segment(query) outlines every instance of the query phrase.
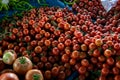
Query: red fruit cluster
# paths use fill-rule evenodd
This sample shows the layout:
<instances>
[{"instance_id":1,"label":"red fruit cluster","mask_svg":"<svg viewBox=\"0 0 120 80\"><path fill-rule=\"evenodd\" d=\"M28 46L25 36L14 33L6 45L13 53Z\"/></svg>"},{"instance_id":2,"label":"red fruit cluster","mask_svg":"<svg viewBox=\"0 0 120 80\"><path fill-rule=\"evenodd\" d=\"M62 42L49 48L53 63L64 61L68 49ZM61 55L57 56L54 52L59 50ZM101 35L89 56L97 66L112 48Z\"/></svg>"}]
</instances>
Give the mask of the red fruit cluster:
<instances>
[{"instance_id":1,"label":"red fruit cluster","mask_svg":"<svg viewBox=\"0 0 120 80\"><path fill-rule=\"evenodd\" d=\"M79 1L73 5L73 9L78 9L76 10L80 13L74 14L66 8L62 9L60 8L50 7L52 8L47 7L43 8L33 9L28 12L24 12L24 14L22 18L18 18L11 21L7 21L5 25L3 21L2 27L6 27L4 26L9 26L7 30L10 34L11 35L5 35L1 42L0 41L1 50L3 51L7 49L14 49L18 56L22 56L21 55L29 57L32 61L34 65L34 69L35 68L42 70L45 80L49 80L53 79L58 80L64 80L69 76L75 71L77 70L79 72L80 76L79 75L80 80L84 80L89 76L91 71L94 72L99 70L101 73L99 77L96 77L96 79L101 80L119 80L120 74L120 70L119 72L120 66L120 21L119 23L120 14L113 15L111 13L107 16L99 1L95 0L81 0ZM95 18L96 20L94 23L91 18ZM109 17L109 15L112 15L112 17ZM102 14L103 18L100 17ZM78 6L79 3L79 8Z\"/></svg>"}]
</instances>

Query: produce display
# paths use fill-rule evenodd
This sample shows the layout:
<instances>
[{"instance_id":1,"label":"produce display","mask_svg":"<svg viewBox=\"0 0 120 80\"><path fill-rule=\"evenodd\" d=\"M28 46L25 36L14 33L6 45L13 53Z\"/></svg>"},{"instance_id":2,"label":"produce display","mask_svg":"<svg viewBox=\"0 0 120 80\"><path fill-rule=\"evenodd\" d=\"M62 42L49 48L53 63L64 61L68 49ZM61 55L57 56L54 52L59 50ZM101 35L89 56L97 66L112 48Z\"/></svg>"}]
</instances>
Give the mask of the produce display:
<instances>
[{"instance_id":1,"label":"produce display","mask_svg":"<svg viewBox=\"0 0 120 80\"><path fill-rule=\"evenodd\" d=\"M70 76L76 71L80 74L78 75L76 80L120 80L120 18L120 1L118 1L117 5L108 12L106 12L101 3L100 0L77 0L73 0L74 4L72 4L73 12L67 8L51 7L46 7L34 8L28 11L24 11L21 16L23 17L15 15L11 18L2 22L1 25L2 30L0 34L0 80L66 80Z\"/></svg>"}]
</instances>

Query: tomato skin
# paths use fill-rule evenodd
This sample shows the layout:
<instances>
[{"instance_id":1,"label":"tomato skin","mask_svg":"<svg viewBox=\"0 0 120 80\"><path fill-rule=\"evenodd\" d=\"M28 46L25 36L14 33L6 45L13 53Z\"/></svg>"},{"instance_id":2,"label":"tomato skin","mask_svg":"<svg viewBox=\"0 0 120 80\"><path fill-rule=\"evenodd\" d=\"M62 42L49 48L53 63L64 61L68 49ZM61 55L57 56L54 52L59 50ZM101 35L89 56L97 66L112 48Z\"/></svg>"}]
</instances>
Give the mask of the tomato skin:
<instances>
[{"instance_id":1,"label":"tomato skin","mask_svg":"<svg viewBox=\"0 0 120 80\"><path fill-rule=\"evenodd\" d=\"M79 57L79 51L76 50L72 52L71 57L71 58L76 59Z\"/></svg>"},{"instance_id":2,"label":"tomato skin","mask_svg":"<svg viewBox=\"0 0 120 80\"><path fill-rule=\"evenodd\" d=\"M120 68L120 61L117 61L116 63L116 67Z\"/></svg>"},{"instance_id":3,"label":"tomato skin","mask_svg":"<svg viewBox=\"0 0 120 80\"><path fill-rule=\"evenodd\" d=\"M71 65L75 65L76 64L76 60L72 58L72 60L71 58L69 62L70 64Z\"/></svg>"},{"instance_id":4,"label":"tomato skin","mask_svg":"<svg viewBox=\"0 0 120 80\"><path fill-rule=\"evenodd\" d=\"M57 46L59 50L63 50L65 46L64 45L63 43L59 43Z\"/></svg>"},{"instance_id":5,"label":"tomato skin","mask_svg":"<svg viewBox=\"0 0 120 80\"><path fill-rule=\"evenodd\" d=\"M116 75L119 74L120 72L119 68L115 67L113 67L112 71L114 72L112 73Z\"/></svg>"},{"instance_id":6,"label":"tomato skin","mask_svg":"<svg viewBox=\"0 0 120 80\"><path fill-rule=\"evenodd\" d=\"M103 62L107 59L104 58L106 57L102 55L98 57L98 60L101 62Z\"/></svg>"},{"instance_id":7,"label":"tomato skin","mask_svg":"<svg viewBox=\"0 0 120 80\"><path fill-rule=\"evenodd\" d=\"M61 60L62 58L62 62L68 62L69 60L69 56L67 54L63 54Z\"/></svg>"},{"instance_id":8,"label":"tomato skin","mask_svg":"<svg viewBox=\"0 0 120 80\"><path fill-rule=\"evenodd\" d=\"M97 39L96 38L95 43L97 46L101 46L103 43L104 42L100 39Z\"/></svg>"},{"instance_id":9,"label":"tomato skin","mask_svg":"<svg viewBox=\"0 0 120 80\"><path fill-rule=\"evenodd\" d=\"M114 46L114 47L115 50L119 50L120 48L120 44L119 43L115 43Z\"/></svg>"},{"instance_id":10,"label":"tomato skin","mask_svg":"<svg viewBox=\"0 0 120 80\"><path fill-rule=\"evenodd\" d=\"M37 69L34 69L30 70L26 73L25 78L25 80L36 80L34 79L40 80L44 80L43 75L41 71Z\"/></svg>"},{"instance_id":11,"label":"tomato skin","mask_svg":"<svg viewBox=\"0 0 120 80\"><path fill-rule=\"evenodd\" d=\"M102 75L102 76L99 77L99 80L106 80L106 77Z\"/></svg>"},{"instance_id":12,"label":"tomato skin","mask_svg":"<svg viewBox=\"0 0 120 80\"><path fill-rule=\"evenodd\" d=\"M80 74L85 74L87 70L86 67L82 66L78 69L78 70Z\"/></svg>"},{"instance_id":13,"label":"tomato skin","mask_svg":"<svg viewBox=\"0 0 120 80\"><path fill-rule=\"evenodd\" d=\"M82 59L81 61L81 65L87 67L89 66L89 61L86 59Z\"/></svg>"},{"instance_id":14,"label":"tomato skin","mask_svg":"<svg viewBox=\"0 0 120 80\"><path fill-rule=\"evenodd\" d=\"M18 29L17 28L13 28L12 32L15 34L19 33L18 32Z\"/></svg>"},{"instance_id":15,"label":"tomato skin","mask_svg":"<svg viewBox=\"0 0 120 80\"><path fill-rule=\"evenodd\" d=\"M0 58L0 72L4 69L5 65L5 63L4 63L2 58Z\"/></svg>"},{"instance_id":16,"label":"tomato skin","mask_svg":"<svg viewBox=\"0 0 120 80\"><path fill-rule=\"evenodd\" d=\"M74 33L75 37L79 38L83 36L83 34L79 31L78 30L74 31Z\"/></svg>"},{"instance_id":17,"label":"tomato skin","mask_svg":"<svg viewBox=\"0 0 120 80\"><path fill-rule=\"evenodd\" d=\"M4 53L3 57L3 61L4 63L9 65L13 64L13 63L17 57L17 55L14 50L5 50Z\"/></svg>"},{"instance_id":18,"label":"tomato skin","mask_svg":"<svg viewBox=\"0 0 120 80\"><path fill-rule=\"evenodd\" d=\"M103 75L108 75L109 73L109 69L107 68L103 68L102 67L101 72Z\"/></svg>"},{"instance_id":19,"label":"tomato skin","mask_svg":"<svg viewBox=\"0 0 120 80\"><path fill-rule=\"evenodd\" d=\"M32 67L32 63L29 58L23 56L18 58L14 61L13 66L13 70L19 74L23 75L22 74L24 75L27 71L31 70L33 66Z\"/></svg>"},{"instance_id":20,"label":"tomato skin","mask_svg":"<svg viewBox=\"0 0 120 80\"><path fill-rule=\"evenodd\" d=\"M59 68L57 67L53 67L51 71L52 75L55 76L59 75Z\"/></svg>"},{"instance_id":21,"label":"tomato skin","mask_svg":"<svg viewBox=\"0 0 120 80\"><path fill-rule=\"evenodd\" d=\"M107 62L109 65L113 65L114 63L114 59L112 57L108 57L110 58L107 58Z\"/></svg>"},{"instance_id":22,"label":"tomato skin","mask_svg":"<svg viewBox=\"0 0 120 80\"><path fill-rule=\"evenodd\" d=\"M50 80L52 76L51 73L51 72L52 71L46 70L44 74L45 79Z\"/></svg>"},{"instance_id":23,"label":"tomato skin","mask_svg":"<svg viewBox=\"0 0 120 80\"><path fill-rule=\"evenodd\" d=\"M107 48L104 52L104 56L109 57L112 55L112 51L108 49Z\"/></svg>"},{"instance_id":24,"label":"tomato skin","mask_svg":"<svg viewBox=\"0 0 120 80\"><path fill-rule=\"evenodd\" d=\"M90 43L89 45L89 49L92 50L94 50L96 47L95 43Z\"/></svg>"},{"instance_id":25,"label":"tomato skin","mask_svg":"<svg viewBox=\"0 0 120 80\"><path fill-rule=\"evenodd\" d=\"M0 80L19 80L18 76L16 74L8 72L9 73L4 73L0 75Z\"/></svg>"},{"instance_id":26,"label":"tomato skin","mask_svg":"<svg viewBox=\"0 0 120 80\"><path fill-rule=\"evenodd\" d=\"M120 75L115 75L114 80L119 80L120 79Z\"/></svg>"},{"instance_id":27,"label":"tomato skin","mask_svg":"<svg viewBox=\"0 0 120 80\"><path fill-rule=\"evenodd\" d=\"M40 46L36 46L34 49L35 53L41 53L42 51L42 47Z\"/></svg>"},{"instance_id":28,"label":"tomato skin","mask_svg":"<svg viewBox=\"0 0 120 80\"><path fill-rule=\"evenodd\" d=\"M52 53L55 55L59 55L60 50L56 47L55 46L52 50Z\"/></svg>"},{"instance_id":29,"label":"tomato skin","mask_svg":"<svg viewBox=\"0 0 120 80\"><path fill-rule=\"evenodd\" d=\"M86 44L82 44L81 47L82 52L83 51L87 51L87 45Z\"/></svg>"},{"instance_id":30,"label":"tomato skin","mask_svg":"<svg viewBox=\"0 0 120 80\"><path fill-rule=\"evenodd\" d=\"M99 57L100 55L100 50L96 49L94 50L92 55L95 57Z\"/></svg>"}]
</instances>

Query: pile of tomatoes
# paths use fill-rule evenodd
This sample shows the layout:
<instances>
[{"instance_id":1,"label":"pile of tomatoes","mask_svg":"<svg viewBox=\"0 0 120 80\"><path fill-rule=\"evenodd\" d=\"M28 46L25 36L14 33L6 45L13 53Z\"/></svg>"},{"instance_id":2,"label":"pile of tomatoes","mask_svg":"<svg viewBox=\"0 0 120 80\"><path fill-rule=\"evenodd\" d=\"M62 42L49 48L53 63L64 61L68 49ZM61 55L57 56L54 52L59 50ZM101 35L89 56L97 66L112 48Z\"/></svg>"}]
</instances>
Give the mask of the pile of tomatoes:
<instances>
[{"instance_id":1,"label":"pile of tomatoes","mask_svg":"<svg viewBox=\"0 0 120 80\"><path fill-rule=\"evenodd\" d=\"M120 76L120 19L119 21L120 15L118 7L115 14L111 9L111 11L107 13L105 11L103 7L99 4L99 0L91 0L93 1L85 0L80 0L80 3L79 1L72 5L73 9L77 11L79 13L75 14L66 8L62 9L57 7L43 7L36 9L31 9L30 11L26 12L23 13L23 18L14 15L13 20L7 21L3 21L3 23L1 24L5 31L4 32L0 37L2 37L2 40L0 42L0 57L4 59L4 52L7 50L14 50L17 56L15 59L20 57L23 56L29 59L32 63L32 69L42 70L41 71L45 80L64 80L72 74L73 72L78 71L79 73L79 80L86 80L89 76L89 79L94 80L119 80ZM24 72L19 73L14 67L14 66L15 60L13 63L9 65L2 62L0 64L8 65L6 67L0 68L0 71L7 69L12 69L20 78L22 75L22 80L24 80L25 76L20 74L24 74L28 71ZM91 72L95 73L96 75L99 71L101 73L100 74L96 76L94 75L92 79L91 76ZM23 64L24 63L24 59L22 59ZM115 11L116 8L112 10ZM95 6L94 4L95 1ZM95 21L92 20L94 19Z\"/></svg>"}]
</instances>

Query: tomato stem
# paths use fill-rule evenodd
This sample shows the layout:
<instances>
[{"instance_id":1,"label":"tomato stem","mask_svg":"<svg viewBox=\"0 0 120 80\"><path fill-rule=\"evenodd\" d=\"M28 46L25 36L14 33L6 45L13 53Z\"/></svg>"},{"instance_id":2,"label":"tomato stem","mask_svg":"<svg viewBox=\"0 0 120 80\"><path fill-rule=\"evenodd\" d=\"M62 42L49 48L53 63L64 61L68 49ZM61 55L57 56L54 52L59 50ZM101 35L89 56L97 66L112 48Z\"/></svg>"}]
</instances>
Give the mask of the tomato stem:
<instances>
[{"instance_id":1,"label":"tomato stem","mask_svg":"<svg viewBox=\"0 0 120 80\"><path fill-rule=\"evenodd\" d=\"M40 75L38 74L34 74L33 76L33 80L39 80L40 79Z\"/></svg>"},{"instance_id":2,"label":"tomato stem","mask_svg":"<svg viewBox=\"0 0 120 80\"><path fill-rule=\"evenodd\" d=\"M23 57L22 57L19 59L21 64L25 64L26 63L26 59Z\"/></svg>"}]
</instances>

